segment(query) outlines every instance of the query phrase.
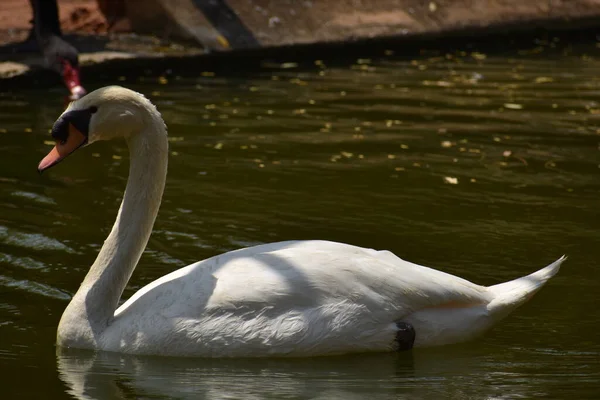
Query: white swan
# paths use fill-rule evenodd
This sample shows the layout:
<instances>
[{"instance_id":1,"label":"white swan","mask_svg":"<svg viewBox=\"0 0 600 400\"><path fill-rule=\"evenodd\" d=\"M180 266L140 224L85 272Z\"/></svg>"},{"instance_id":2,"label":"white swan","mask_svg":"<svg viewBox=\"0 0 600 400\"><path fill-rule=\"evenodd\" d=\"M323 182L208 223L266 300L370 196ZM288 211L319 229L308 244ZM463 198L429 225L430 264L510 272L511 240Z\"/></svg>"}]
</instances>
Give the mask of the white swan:
<instances>
[{"instance_id":1,"label":"white swan","mask_svg":"<svg viewBox=\"0 0 600 400\"><path fill-rule=\"evenodd\" d=\"M292 241L255 246L219 255L177 270L145 286L117 309L119 299L148 241L160 204L166 180L168 148L166 127L158 111L143 95L127 89L113 86L99 89L72 103L53 126L52 135L57 141L56 147L38 164L40 172L54 165L82 145L103 139L121 137L126 139L130 152L129 178L117 219L97 258L60 320L57 335L58 346L94 349L137 354L220 357L325 355L364 351L387 351L445 344L467 340L483 332L530 298L558 271L564 257L531 275L495 286L483 287L449 274L404 261L389 252L324 241Z\"/></svg>"}]
</instances>

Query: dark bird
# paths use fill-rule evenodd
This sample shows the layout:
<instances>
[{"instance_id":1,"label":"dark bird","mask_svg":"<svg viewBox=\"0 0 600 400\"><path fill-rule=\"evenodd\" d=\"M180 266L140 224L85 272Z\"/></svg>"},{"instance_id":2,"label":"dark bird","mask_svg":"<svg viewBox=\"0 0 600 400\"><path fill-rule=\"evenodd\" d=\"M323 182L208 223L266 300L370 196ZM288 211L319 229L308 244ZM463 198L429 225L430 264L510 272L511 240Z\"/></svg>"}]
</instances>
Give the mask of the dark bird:
<instances>
[{"instance_id":1,"label":"dark bird","mask_svg":"<svg viewBox=\"0 0 600 400\"><path fill-rule=\"evenodd\" d=\"M85 95L86 91L82 86L80 82L80 73L78 55L78 51L70 44L64 40L61 32L58 12L58 8L56 0L30 0L33 11L33 27L30 35L30 39L35 39L44 57L46 66L60 75L71 94L70 99L75 100Z\"/></svg>"}]
</instances>

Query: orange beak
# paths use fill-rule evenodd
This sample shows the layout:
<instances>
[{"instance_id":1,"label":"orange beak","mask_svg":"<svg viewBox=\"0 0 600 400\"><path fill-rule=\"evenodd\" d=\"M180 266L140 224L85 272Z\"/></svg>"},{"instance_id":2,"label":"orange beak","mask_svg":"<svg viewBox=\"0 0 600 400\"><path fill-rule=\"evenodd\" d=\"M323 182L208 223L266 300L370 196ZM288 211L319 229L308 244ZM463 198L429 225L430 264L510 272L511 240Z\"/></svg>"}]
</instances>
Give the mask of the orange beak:
<instances>
[{"instance_id":1,"label":"orange beak","mask_svg":"<svg viewBox=\"0 0 600 400\"><path fill-rule=\"evenodd\" d=\"M82 146L87 142L87 137L70 123L69 124L69 133L66 141L57 143L47 156L42 159L38 166L38 172L42 173L44 171L57 164L70 154Z\"/></svg>"}]
</instances>

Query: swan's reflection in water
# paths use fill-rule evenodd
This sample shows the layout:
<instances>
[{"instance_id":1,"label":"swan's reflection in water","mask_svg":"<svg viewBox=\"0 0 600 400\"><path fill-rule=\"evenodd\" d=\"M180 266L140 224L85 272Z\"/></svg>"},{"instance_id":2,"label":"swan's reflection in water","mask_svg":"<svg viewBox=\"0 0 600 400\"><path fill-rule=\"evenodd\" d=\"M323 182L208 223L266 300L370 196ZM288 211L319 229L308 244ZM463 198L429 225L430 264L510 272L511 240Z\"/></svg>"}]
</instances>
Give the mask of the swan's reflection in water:
<instances>
[{"instance_id":1,"label":"swan's reflection in water","mask_svg":"<svg viewBox=\"0 0 600 400\"><path fill-rule=\"evenodd\" d=\"M510 363L491 363L487 352L464 345L396 354L361 354L348 356L301 359L213 359L142 357L113 353L72 350L59 350L57 354L59 376L67 386L68 391L75 399L96 400L119 399L251 399L367 399L371 400L407 398L416 399L445 398L509 398L533 396L543 392L541 382L523 380L523 375L515 372Z\"/></svg>"}]
</instances>

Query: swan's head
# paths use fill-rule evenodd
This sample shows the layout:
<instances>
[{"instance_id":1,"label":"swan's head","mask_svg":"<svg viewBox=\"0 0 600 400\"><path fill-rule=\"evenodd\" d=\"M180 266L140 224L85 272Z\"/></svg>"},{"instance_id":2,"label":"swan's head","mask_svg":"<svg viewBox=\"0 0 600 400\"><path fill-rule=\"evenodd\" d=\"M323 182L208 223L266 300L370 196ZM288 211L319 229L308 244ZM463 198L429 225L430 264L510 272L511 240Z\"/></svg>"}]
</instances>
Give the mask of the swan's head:
<instances>
[{"instance_id":1,"label":"swan's head","mask_svg":"<svg viewBox=\"0 0 600 400\"><path fill-rule=\"evenodd\" d=\"M69 106L57 120L52 127L51 134L56 141L56 145L40 163L37 170L41 172L55 165L79 148L98 140L103 140L121 137L127 138L133 133L141 131L145 123L144 116L151 112L158 113L153 105L141 94L119 86L110 86L96 90L73 102Z\"/></svg>"}]
</instances>

